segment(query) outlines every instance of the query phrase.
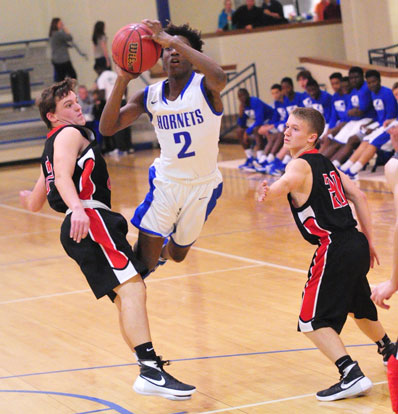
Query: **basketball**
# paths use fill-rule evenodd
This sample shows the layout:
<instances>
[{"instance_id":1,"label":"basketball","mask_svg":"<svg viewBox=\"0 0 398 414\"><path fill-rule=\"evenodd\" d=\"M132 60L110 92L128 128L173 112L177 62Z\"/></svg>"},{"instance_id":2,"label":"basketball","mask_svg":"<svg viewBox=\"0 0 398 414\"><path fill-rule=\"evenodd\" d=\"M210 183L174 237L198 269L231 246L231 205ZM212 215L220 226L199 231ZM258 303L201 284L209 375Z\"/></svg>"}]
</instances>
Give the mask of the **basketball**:
<instances>
[{"instance_id":1,"label":"basketball","mask_svg":"<svg viewBox=\"0 0 398 414\"><path fill-rule=\"evenodd\" d=\"M124 70L131 73L138 74L150 69L157 62L160 57L162 47L150 38L143 37L146 35L152 35L152 33L144 24L132 23L121 28L116 34L112 43L112 53L115 63Z\"/></svg>"}]
</instances>

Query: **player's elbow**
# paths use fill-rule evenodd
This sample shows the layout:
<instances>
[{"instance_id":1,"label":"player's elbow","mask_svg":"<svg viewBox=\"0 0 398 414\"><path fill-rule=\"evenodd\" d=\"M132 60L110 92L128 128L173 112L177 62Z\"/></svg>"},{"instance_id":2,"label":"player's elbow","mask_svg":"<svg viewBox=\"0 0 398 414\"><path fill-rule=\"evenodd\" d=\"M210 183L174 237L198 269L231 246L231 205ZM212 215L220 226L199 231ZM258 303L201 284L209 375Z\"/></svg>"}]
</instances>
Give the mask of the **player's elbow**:
<instances>
[{"instance_id":1,"label":"player's elbow","mask_svg":"<svg viewBox=\"0 0 398 414\"><path fill-rule=\"evenodd\" d=\"M114 135L115 131L114 130L111 126L106 124L106 123L100 121L99 128L100 133L104 136L110 136Z\"/></svg>"}]
</instances>

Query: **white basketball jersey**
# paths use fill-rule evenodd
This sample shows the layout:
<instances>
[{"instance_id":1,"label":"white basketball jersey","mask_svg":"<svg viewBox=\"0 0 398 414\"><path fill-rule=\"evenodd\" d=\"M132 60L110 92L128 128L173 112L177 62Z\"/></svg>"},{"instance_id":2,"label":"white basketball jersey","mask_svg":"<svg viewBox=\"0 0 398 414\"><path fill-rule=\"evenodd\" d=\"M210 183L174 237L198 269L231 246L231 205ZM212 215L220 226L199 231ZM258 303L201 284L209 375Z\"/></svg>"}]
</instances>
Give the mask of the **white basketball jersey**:
<instances>
[{"instance_id":1,"label":"white basketball jersey","mask_svg":"<svg viewBox=\"0 0 398 414\"><path fill-rule=\"evenodd\" d=\"M165 99L165 87L167 80L148 86L145 90L144 104L153 124L159 142L161 151L160 156L155 162L157 172L166 177L179 180L184 179L193 180L212 176L217 170L218 142L219 140L222 112L216 112L207 97L204 86L204 75L193 72L191 77L176 100L172 101Z\"/></svg>"}]
</instances>

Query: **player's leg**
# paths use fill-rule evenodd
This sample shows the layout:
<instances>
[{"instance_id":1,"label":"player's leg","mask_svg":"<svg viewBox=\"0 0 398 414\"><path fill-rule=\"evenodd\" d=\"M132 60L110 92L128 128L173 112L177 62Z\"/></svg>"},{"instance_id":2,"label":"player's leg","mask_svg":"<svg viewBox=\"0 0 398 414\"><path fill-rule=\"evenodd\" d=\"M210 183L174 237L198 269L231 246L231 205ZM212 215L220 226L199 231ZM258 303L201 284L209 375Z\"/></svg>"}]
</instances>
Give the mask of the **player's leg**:
<instances>
[{"instance_id":1,"label":"player's leg","mask_svg":"<svg viewBox=\"0 0 398 414\"><path fill-rule=\"evenodd\" d=\"M138 235L138 239L134 246L134 251L137 257L146 267L151 272L156 266L158 262L162 249L164 241L163 237L152 235L140 230Z\"/></svg>"},{"instance_id":2,"label":"player's leg","mask_svg":"<svg viewBox=\"0 0 398 414\"><path fill-rule=\"evenodd\" d=\"M172 400L185 400L190 398L192 394L196 390L193 386L180 382L165 371L162 366L168 361L163 361L156 354L152 342L150 334L148 318L146 308L146 288L141 277L137 275L115 288L116 297L114 301L119 311L119 318L120 328L122 335L130 349L136 354L140 368L140 374L133 385L133 389L138 393L146 395L160 396Z\"/></svg>"}]
</instances>

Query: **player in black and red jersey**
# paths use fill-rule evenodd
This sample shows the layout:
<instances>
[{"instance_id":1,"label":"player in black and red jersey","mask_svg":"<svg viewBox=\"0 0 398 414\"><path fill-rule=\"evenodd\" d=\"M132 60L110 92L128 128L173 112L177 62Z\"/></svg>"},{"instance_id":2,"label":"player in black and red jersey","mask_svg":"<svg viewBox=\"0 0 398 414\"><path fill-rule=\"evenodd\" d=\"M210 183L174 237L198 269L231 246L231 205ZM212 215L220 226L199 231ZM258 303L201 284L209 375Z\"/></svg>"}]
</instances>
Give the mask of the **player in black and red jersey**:
<instances>
[{"instance_id":1,"label":"player in black and red jersey","mask_svg":"<svg viewBox=\"0 0 398 414\"><path fill-rule=\"evenodd\" d=\"M370 213L365 195L345 174L338 172L331 162L315 149L316 142L323 132L325 123L323 116L318 111L311 108L297 108L289 116L284 134L284 144L289 150L293 159L288 165L285 174L269 187L265 180L260 187L259 201L266 201L287 195L296 224L306 240L318 246L311 263L306 284L304 290L298 326L298 330L306 334L325 356L335 363L341 375L340 381L329 388L316 393L317 400L329 401L362 395L371 389L372 383L362 372L357 362L349 356L339 335L345 323L348 314L352 315L359 328L376 343L385 363L393 351L394 347L377 317L377 311L370 298L371 292L366 276L369 270L378 259L372 240L372 227ZM348 200L354 204L362 232L358 231Z\"/></svg>"},{"instance_id":2,"label":"player in black and red jersey","mask_svg":"<svg viewBox=\"0 0 398 414\"><path fill-rule=\"evenodd\" d=\"M40 177L32 191L21 191L20 198L23 206L32 211L39 211L47 198L51 207L55 210L66 214L61 229L61 241L66 253L78 263L96 297L108 296L117 305L122 335L131 350L136 353L140 367L140 374L136 380L133 387L136 392L147 395L155 395L174 400L186 400L195 391L195 387L182 383L164 371L163 366L166 362L156 355L152 344L146 308L146 288L141 276L149 270L137 258L126 238L128 229L127 222L121 214L111 211L111 196L109 178L105 162L101 155L101 148L97 146L94 133L85 126L85 120L74 90L74 81L69 78L46 89L42 93L39 107L42 118L50 130L42 157Z\"/></svg>"}]
</instances>

